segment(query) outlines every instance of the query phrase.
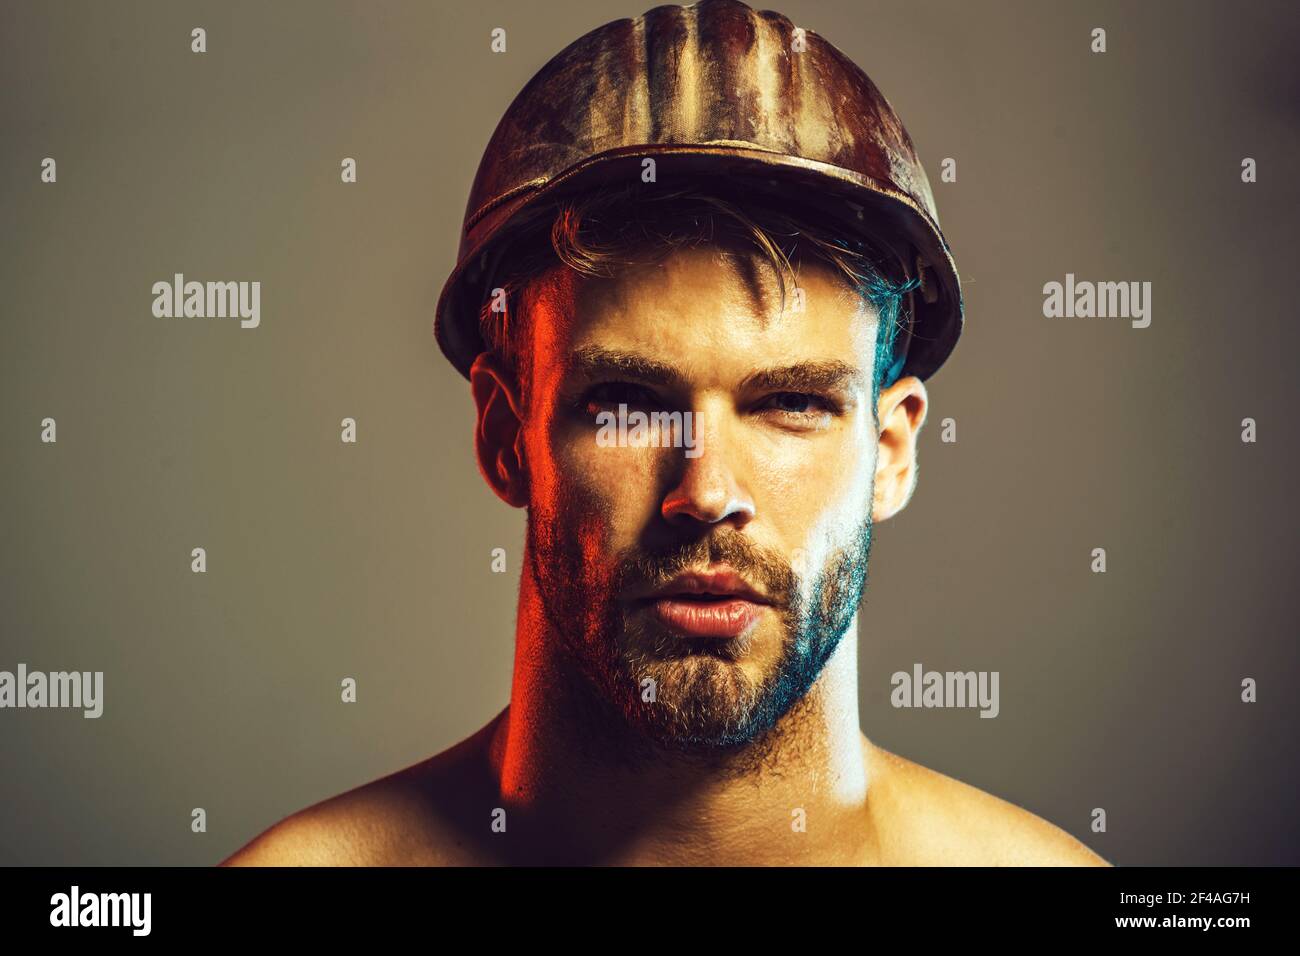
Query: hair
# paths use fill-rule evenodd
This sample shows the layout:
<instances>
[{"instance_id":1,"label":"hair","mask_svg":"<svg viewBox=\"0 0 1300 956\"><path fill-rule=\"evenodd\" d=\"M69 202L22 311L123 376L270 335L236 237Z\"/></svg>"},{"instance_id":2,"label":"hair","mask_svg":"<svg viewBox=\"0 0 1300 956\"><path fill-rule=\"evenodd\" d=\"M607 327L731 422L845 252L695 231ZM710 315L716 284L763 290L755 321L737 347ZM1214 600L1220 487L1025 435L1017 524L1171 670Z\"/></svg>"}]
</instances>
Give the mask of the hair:
<instances>
[{"instance_id":1,"label":"hair","mask_svg":"<svg viewBox=\"0 0 1300 956\"><path fill-rule=\"evenodd\" d=\"M757 207L726 195L724 190L705 190L690 186L644 196L625 188L605 188L547 206L540 214L541 228L521 229L521 236L497 254L498 268L487 271L485 302L479 313L480 332L487 349L515 372L525 407L530 389L531 341L528 315L558 269L567 268L587 278L611 278L621 267L660 261L677 248L726 237L753 245L776 274L783 312L789 288L796 279L794 264L810 257L836 269L853 293L876 309L879 319L872 377L872 414L875 418L880 391L899 378L906 354L907 338L913 319L902 307L907 294L920 286L881 248L867 239L842 237L826 224L813 224L770 203Z\"/></svg>"}]
</instances>

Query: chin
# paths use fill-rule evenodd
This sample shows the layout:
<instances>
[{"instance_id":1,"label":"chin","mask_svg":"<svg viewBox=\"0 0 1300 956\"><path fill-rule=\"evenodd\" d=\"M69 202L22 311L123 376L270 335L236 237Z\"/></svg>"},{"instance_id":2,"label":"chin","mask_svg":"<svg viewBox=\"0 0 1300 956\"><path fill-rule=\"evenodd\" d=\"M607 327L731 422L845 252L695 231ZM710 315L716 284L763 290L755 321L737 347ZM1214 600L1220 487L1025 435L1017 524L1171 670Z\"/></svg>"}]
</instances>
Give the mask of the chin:
<instances>
[{"instance_id":1,"label":"chin","mask_svg":"<svg viewBox=\"0 0 1300 956\"><path fill-rule=\"evenodd\" d=\"M713 747L742 743L748 739L745 729L762 695L762 681L752 662L732 660L717 654L702 652L640 668L638 686L647 678L655 682L654 700L638 698L629 716L647 735L661 742L694 747Z\"/></svg>"}]
</instances>

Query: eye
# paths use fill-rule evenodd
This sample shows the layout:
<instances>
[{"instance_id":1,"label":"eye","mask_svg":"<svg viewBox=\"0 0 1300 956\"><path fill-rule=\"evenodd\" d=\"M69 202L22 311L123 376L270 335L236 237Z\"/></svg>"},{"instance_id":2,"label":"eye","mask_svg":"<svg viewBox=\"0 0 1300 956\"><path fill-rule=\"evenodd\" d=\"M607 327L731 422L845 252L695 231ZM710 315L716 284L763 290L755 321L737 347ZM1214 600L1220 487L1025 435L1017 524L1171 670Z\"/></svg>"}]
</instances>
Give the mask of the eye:
<instances>
[{"instance_id":1,"label":"eye","mask_svg":"<svg viewBox=\"0 0 1300 956\"><path fill-rule=\"evenodd\" d=\"M774 408L779 411L798 415L830 413L838 410L833 402L821 396L809 393L787 392L780 392L767 396L762 406Z\"/></svg>"},{"instance_id":2,"label":"eye","mask_svg":"<svg viewBox=\"0 0 1300 956\"><path fill-rule=\"evenodd\" d=\"M768 415L778 423L804 429L816 429L828 426L832 417L838 415L841 410L839 404L824 396L810 393L788 392L771 393L760 401L757 407L758 412Z\"/></svg>"},{"instance_id":3,"label":"eye","mask_svg":"<svg viewBox=\"0 0 1300 956\"><path fill-rule=\"evenodd\" d=\"M592 416L604 411L616 411L620 404L626 405L630 408L657 406L659 402L658 398L647 388L627 382L606 382L595 386L587 390L576 404L579 409Z\"/></svg>"},{"instance_id":4,"label":"eye","mask_svg":"<svg viewBox=\"0 0 1300 956\"><path fill-rule=\"evenodd\" d=\"M819 404L821 400L816 396L807 393L781 392L768 397L771 405L782 411L800 414L805 414L815 407L821 410L825 410L824 403Z\"/></svg>"}]
</instances>

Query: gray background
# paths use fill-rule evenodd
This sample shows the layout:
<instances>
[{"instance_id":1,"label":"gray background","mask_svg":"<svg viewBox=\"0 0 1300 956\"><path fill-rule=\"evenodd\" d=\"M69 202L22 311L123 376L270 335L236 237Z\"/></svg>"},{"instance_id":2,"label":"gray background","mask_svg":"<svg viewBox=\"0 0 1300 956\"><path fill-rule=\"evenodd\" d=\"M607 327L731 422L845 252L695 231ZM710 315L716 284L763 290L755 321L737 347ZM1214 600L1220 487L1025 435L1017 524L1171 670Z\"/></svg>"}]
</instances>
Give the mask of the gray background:
<instances>
[{"instance_id":1,"label":"gray background","mask_svg":"<svg viewBox=\"0 0 1300 956\"><path fill-rule=\"evenodd\" d=\"M568 41L612 18L641 14L651 2L518 3L4 3L0 8L0 371L3 525L0 541L0 669L104 670L105 713L0 710L0 863L212 864L285 814L441 751L483 725L508 699L522 518L484 487L471 456L471 396L431 339L433 302L453 259L470 180L499 115L527 79ZM879 528L861 627L862 725L876 743L1045 815L1118 864L1296 864L1297 836L1294 352L1298 22L1293 3L790 2L768 3L840 47L872 76L904 118L928 167L967 294L967 330L952 359L932 380L917 495L905 513ZM890 708L890 673L925 667L1001 671L1001 715ZM262 281L262 324L153 318L151 284L178 271L196 279ZM1041 286L1069 272L1082 279L1152 281L1153 325L1139 331L1123 320L1043 319ZM489 573L491 548L509 550L510 574ZM339 703L341 677L358 678L359 703ZM1091 27L1107 27L1109 53L1089 53ZM342 417L359 420L359 444L339 443ZM939 183L939 160L958 158L958 183ZM1109 573L1089 573L1090 550L1108 548ZM488 52L493 26L508 29L509 53ZM339 183L342 157L358 159L359 183ZM1258 159L1259 183L1240 183L1241 157ZM58 185L38 181L43 157L58 159ZM40 444L39 421L57 418L58 444ZM190 53L191 27L207 27L208 53ZM1258 704L1238 700L1244 676L1260 681ZM1258 444L1238 440L1244 416L1259 420ZM194 546L208 548L208 574L188 570ZM956 418L959 442L940 444L938 422ZM1107 809L1108 833L1088 832L1091 808ZM207 809L208 833L190 833L190 808Z\"/></svg>"}]
</instances>

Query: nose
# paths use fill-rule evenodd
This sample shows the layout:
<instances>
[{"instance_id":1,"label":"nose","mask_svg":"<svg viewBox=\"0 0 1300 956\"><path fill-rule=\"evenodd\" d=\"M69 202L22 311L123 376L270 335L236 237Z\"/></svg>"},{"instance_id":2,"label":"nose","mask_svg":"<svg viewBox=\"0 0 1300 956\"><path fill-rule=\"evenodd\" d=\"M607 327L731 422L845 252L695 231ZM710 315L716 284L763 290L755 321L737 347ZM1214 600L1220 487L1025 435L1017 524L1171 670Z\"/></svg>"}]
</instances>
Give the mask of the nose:
<instances>
[{"instance_id":1,"label":"nose","mask_svg":"<svg viewBox=\"0 0 1300 956\"><path fill-rule=\"evenodd\" d=\"M711 525L726 521L741 529L755 516L755 506L742 475L742 447L730 438L723 419L717 412L710 414L697 413L698 456L682 456L674 482L663 498L660 512L670 525L680 526L694 522Z\"/></svg>"}]
</instances>

